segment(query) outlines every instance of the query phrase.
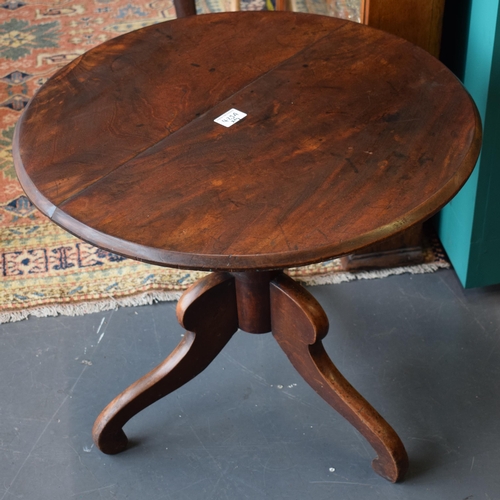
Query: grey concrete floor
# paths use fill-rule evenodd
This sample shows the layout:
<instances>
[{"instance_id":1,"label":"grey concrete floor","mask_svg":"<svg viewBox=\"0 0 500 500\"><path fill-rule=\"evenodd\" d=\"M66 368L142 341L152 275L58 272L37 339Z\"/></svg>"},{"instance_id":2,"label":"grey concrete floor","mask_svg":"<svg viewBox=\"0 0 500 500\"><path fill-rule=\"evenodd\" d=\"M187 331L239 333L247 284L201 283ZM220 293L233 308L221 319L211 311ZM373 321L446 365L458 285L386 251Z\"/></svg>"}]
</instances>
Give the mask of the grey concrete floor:
<instances>
[{"instance_id":1,"label":"grey concrete floor","mask_svg":"<svg viewBox=\"0 0 500 500\"><path fill-rule=\"evenodd\" d=\"M115 395L166 357L183 334L175 319L175 303L117 310L88 316L35 319L0 326L0 500L119 499L235 499L379 499L500 500L500 287L464 291L451 270L433 274L397 277L310 288L330 316L330 332L323 343L338 368L396 429L407 448L412 464L405 483L392 485L373 473L369 464L375 453L358 433L315 394L294 370L271 336L239 333L201 376L132 419L125 427L132 446L123 454L106 457L93 446L90 432L96 415Z\"/></svg>"}]
</instances>

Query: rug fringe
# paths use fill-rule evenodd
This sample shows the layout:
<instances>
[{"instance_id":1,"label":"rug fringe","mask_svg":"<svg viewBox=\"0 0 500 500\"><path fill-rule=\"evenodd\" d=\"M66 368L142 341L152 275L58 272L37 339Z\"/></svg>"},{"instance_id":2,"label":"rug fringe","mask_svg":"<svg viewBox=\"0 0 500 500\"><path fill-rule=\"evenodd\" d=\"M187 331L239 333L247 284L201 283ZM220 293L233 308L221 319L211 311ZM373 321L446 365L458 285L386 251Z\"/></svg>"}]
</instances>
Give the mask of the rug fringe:
<instances>
[{"instance_id":1,"label":"rug fringe","mask_svg":"<svg viewBox=\"0 0 500 500\"><path fill-rule=\"evenodd\" d=\"M305 285L311 286L315 285L336 284L363 279L376 279L383 278L394 275L400 275L405 273L414 274L421 274L434 272L440 269L447 269L451 267L448 262L438 262L434 263L430 263L417 265L366 271L348 272L337 272L326 275L306 276L300 277L294 275L294 279Z\"/></svg>"},{"instance_id":2,"label":"rug fringe","mask_svg":"<svg viewBox=\"0 0 500 500\"><path fill-rule=\"evenodd\" d=\"M30 316L43 317L52 317L60 315L71 316L78 316L115 309L119 307L131 307L145 305L150 305L158 302L178 300L183 292L152 291L128 297L110 298L92 302L68 304L55 304L44 306L40 306L23 310L0 313L0 324L20 321L26 319Z\"/></svg>"},{"instance_id":3,"label":"rug fringe","mask_svg":"<svg viewBox=\"0 0 500 500\"><path fill-rule=\"evenodd\" d=\"M111 298L92 302L69 304L58 304L36 307L19 311L15 311L0 313L0 324L20 321L26 319L30 316L41 317L51 317L60 315L71 316L78 316L115 309L119 307L129 307L154 304L158 302L178 300L183 292L161 291L153 291L127 297ZM414 274L420 274L433 272L451 267L448 262L440 262L378 270L353 272L337 272L326 275L306 276L294 276L294 279L305 285L339 284L345 282L363 279L375 279L407 273Z\"/></svg>"}]
</instances>

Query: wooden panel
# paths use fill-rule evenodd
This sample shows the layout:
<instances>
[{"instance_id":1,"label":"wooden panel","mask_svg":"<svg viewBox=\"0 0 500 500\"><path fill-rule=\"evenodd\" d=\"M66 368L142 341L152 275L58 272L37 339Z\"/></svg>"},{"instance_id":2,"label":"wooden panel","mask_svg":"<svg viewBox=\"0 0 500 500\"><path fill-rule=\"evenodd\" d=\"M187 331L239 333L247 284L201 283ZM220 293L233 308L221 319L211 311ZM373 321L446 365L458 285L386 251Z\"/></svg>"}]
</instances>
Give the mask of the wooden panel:
<instances>
[{"instance_id":1,"label":"wooden panel","mask_svg":"<svg viewBox=\"0 0 500 500\"><path fill-rule=\"evenodd\" d=\"M365 4L362 9L363 23L399 36L423 48L435 56L439 56L443 14L445 0L365 0Z\"/></svg>"}]
</instances>

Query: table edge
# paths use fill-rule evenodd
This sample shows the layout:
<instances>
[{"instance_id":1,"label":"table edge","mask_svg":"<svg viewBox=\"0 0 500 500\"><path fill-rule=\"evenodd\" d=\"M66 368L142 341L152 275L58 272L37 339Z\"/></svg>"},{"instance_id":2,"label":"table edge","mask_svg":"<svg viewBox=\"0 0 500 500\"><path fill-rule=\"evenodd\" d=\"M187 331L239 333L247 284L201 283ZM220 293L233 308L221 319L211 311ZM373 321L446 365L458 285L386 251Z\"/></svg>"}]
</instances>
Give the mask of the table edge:
<instances>
[{"instance_id":1,"label":"table edge","mask_svg":"<svg viewBox=\"0 0 500 500\"><path fill-rule=\"evenodd\" d=\"M457 171L464 175L457 175L445 184L442 189L400 219L339 244L318 247L313 250L294 251L272 254L239 255L189 254L146 246L128 241L100 232L85 225L52 204L36 187L26 172L19 151L19 132L24 118L22 116L16 125L13 140L13 155L16 172L22 187L28 197L39 210L52 221L73 235L93 245L119 255L143 262L166 267L185 269L211 271L216 270L239 271L281 269L313 264L355 252L366 246L395 235L432 216L448 203L465 183L474 169L481 148L482 130L480 115L474 102L471 98L476 120L474 133L469 150Z\"/></svg>"}]
</instances>

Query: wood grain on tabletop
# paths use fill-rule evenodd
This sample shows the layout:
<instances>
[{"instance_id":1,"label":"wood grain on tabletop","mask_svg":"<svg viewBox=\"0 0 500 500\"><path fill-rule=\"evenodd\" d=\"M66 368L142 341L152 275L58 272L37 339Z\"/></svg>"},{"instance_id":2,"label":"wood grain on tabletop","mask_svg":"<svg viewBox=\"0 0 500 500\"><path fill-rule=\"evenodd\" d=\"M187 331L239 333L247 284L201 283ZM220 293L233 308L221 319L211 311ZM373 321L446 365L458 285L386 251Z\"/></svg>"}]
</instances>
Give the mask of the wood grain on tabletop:
<instances>
[{"instance_id":1,"label":"wood grain on tabletop","mask_svg":"<svg viewBox=\"0 0 500 500\"><path fill-rule=\"evenodd\" d=\"M457 79L439 62L410 43L377 30L336 18L290 13L242 12L191 17L152 26L111 40L85 54L57 74L32 100L16 133L15 148L17 171L31 199L59 224L92 243L129 256L173 267L238 270L279 268L315 262L346 253L382 239L432 215L454 195L472 171L480 146L480 124L475 106ZM228 129L215 123L214 119L233 107L249 115Z\"/></svg>"}]
</instances>

